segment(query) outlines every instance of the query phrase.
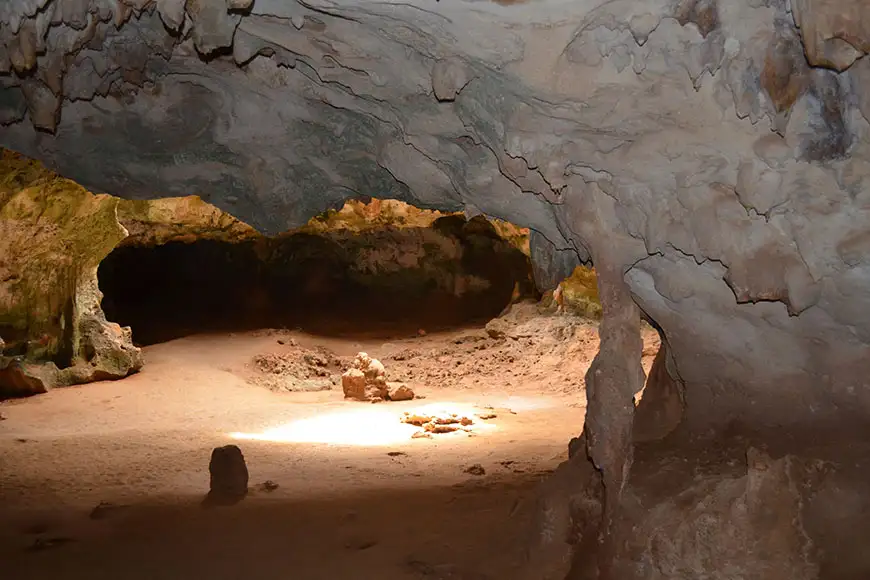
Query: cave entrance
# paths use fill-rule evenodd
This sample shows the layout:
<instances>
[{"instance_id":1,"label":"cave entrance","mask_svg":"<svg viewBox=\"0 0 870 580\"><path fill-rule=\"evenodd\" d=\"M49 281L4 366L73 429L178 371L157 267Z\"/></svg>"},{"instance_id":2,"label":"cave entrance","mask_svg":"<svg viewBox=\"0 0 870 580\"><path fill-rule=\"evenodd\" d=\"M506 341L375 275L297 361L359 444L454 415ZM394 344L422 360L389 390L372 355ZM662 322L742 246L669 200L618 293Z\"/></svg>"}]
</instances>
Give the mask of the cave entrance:
<instances>
[{"instance_id":1,"label":"cave entrance","mask_svg":"<svg viewBox=\"0 0 870 580\"><path fill-rule=\"evenodd\" d=\"M189 235L164 242L141 228L101 262L98 274L106 318L132 328L136 344L149 345L193 334L275 328L298 329L318 335L391 337L482 324L497 316L514 300L537 297L527 250L528 231L503 222L418 209L398 201L373 199L367 202L353 201L313 219L304 227L270 239L248 233L243 236Z\"/></svg>"}]
</instances>

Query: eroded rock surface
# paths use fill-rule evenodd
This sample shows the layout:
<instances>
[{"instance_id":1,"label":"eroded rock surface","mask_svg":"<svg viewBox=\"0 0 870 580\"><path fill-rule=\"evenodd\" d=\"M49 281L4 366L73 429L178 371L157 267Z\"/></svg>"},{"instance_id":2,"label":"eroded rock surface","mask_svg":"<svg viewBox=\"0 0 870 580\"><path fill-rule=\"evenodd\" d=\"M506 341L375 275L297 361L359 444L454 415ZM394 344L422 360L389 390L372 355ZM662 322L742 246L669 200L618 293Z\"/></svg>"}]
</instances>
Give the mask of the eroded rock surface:
<instances>
[{"instance_id":1,"label":"eroded rock surface","mask_svg":"<svg viewBox=\"0 0 870 580\"><path fill-rule=\"evenodd\" d=\"M569 251L606 274L612 296L603 291L602 355L595 367L612 374L590 387L589 450L611 491L625 484L631 462L631 409L638 312L643 312L661 328L686 397L682 427L691 432L739 424L756 432L806 431L866 422L870 401L870 235L870 128L868 124L867 3L844 0L703 0L611 2L544 0L537 2L388 2L259 0L255 2L115 0L11 0L0 7L0 143L39 157L90 187L132 198L198 194L267 234L289 229L349 197L376 195L439 209L491 215L531 228L540 281L573 265Z\"/></svg>"},{"instance_id":2,"label":"eroded rock surface","mask_svg":"<svg viewBox=\"0 0 870 580\"><path fill-rule=\"evenodd\" d=\"M806 490L801 487L804 483L794 457L788 456L774 460L759 450L751 448L747 452L747 470L744 476L725 477L718 475L705 478L699 477L685 490L671 500L639 508L622 524L632 529L616 558L616 578L632 578L685 580L701 578L788 578L798 580L818 579L819 567L815 557L813 543L804 528L802 512L806 499Z\"/></svg>"},{"instance_id":3,"label":"eroded rock surface","mask_svg":"<svg viewBox=\"0 0 870 580\"><path fill-rule=\"evenodd\" d=\"M820 462L788 455L775 459L763 451L751 447L745 450L739 466L711 468L685 468L686 458L672 458L642 467L639 484L620 501L623 509L614 525L621 540L612 550L606 566L597 547L599 530L594 524L602 512L605 501L596 482L598 477L590 464L577 457L561 464L551 478L541 484L532 500L516 510L519 515L531 508L532 514L525 566L519 573L519 578L587 580L601 577L625 580L753 578L791 578L807 580L823 577L849 577L842 572L855 564L852 557L848 565L827 568L831 576L821 576L819 539L828 546L832 543L815 528L813 504L833 505L830 490L836 487L841 495L853 493L857 485L831 466L820 467ZM867 568L851 568L852 575ZM849 520L855 522L861 517L853 514ZM684 465L675 469L672 462Z\"/></svg>"},{"instance_id":4,"label":"eroded rock surface","mask_svg":"<svg viewBox=\"0 0 870 580\"><path fill-rule=\"evenodd\" d=\"M675 430L682 421L685 406L683 388L670 358L669 349L665 341L656 354L641 397L637 404L633 420L632 436L635 443L657 440L661 439Z\"/></svg>"},{"instance_id":5,"label":"eroded rock surface","mask_svg":"<svg viewBox=\"0 0 870 580\"><path fill-rule=\"evenodd\" d=\"M170 242L192 242L198 240L217 240L227 242L236 242L259 239L263 237L251 227L196 196L188 196L181 198L167 198L144 201L138 200L121 200L118 205L118 220L127 231L127 236L120 242L119 246L131 245L152 247Z\"/></svg>"},{"instance_id":6,"label":"eroded rock surface","mask_svg":"<svg viewBox=\"0 0 870 580\"><path fill-rule=\"evenodd\" d=\"M870 51L870 7L865 3L846 0L796 0L792 6L795 22L801 29L808 60L812 65L829 67L838 70L844 70Z\"/></svg>"},{"instance_id":7,"label":"eroded rock surface","mask_svg":"<svg viewBox=\"0 0 870 580\"><path fill-rule=\"evenodd\" d=\"M376 332L395 324L391 331L416 333L420 327L436 330L497 315L510 300L536 296L528 255L523 250L529 233L478 217L468 220L462 215L422 215L423 211L375 199L367 204L349 202L339 211L319 216L304 227L275 237L263 237L196 197L131 202L141 209L132 217L123 200L119 205L119 220L130 233L100 265L99 279L106 296L103 305L108 317L132 327L137 343L146 345L173 339L195 331L298 327L315 332L343 332L362 328Z\"/></svg>"},{"instance_id":8,"label":"eroded rock surface","mask_svg":"<svg viewBox=\"0 0 870 580\"><path fill-rule=\"evenodd\" d=\"M394 382L389 382L388 385L389 392L388 393L388 399L391 401L404 401L413 400L416 396L414 391L404 383Z\"/></svg>"},{"instance_id":9,"label":"eroded rock surface","mask_svg":"<svg viewBox=\"0 0 870 580\"><path fill-rule=\"evenodd\" d=\"M132 344L131 330L107 321L100 307L102 296L97 283L97 265L126 234L116 215L118 199L105 195L94 195L73 183L49 174L36 165L4 151L1 158L5 177L0 190L0 331L6 338L0 352L0 396L18 396L44 392L53 387L79 384L99 380L121 378L139 370L142 365L141 352Z\"/></svg>"},{"instance_id":10,"label":"eroded rock surface","mask_svg":"<svg viewBox=\"0 0 870 580\"><path fill-rule=\"evenodd\" d=\"M866 8L863 3L828 1L606 3L544 1L535 3L432 2L389 3L260 1L242 10L220 2L154 2L147 0L85 0L75 2L13 0L2 6L2 143L45 160L86 186L132 198L197 194L267 234L286 230L351 196L376 194L426 207L490 214L534 229L536 249L551 243L554 268L569 267L566 249L587 260L595 247L606 247L642 309L664 329L686 387L688 423L742 421L772 426L830 419L867 406L870 326L867 304L868 126L864 113ZM800 399L799 408L780 403Z\"/></svg>"},{"instance_id":11,"label":"eroded rock surface","mask_svg":"<svg viewBox=\"0 0 870 580\"><path fill-rule=\"evenodd\" d=\"M384 365L378 360L371 357L366 353L360 351L352 362L352 368L348 369L342 376L342 386L345 398L363 401L381 401L388 398L389 392Z\"/></svg>"}]
</instances>

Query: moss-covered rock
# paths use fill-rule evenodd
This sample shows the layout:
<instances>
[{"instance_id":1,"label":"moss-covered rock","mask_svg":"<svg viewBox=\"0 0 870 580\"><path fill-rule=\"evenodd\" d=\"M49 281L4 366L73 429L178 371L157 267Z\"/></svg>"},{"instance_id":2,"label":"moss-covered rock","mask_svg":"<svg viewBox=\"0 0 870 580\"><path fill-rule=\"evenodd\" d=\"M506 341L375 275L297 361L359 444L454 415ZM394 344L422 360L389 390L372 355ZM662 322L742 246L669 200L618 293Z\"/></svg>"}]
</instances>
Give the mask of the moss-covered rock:
<instances>
[{"instance_id":1,"label":"moss-covered rock","mask_svg":"<svg viewBox=\"0 0 870 580\"><path fill-rule=\"evenodd\" d=\"M50 388L126 376L142 367L141 352L133 346L131 330L107 321L100 305L102 299L97 280L97 267L119 245L154 246L172 242L190 242L207 239L236 242L263 238L256 230L195 196L140 201L93 194L72 181L57 176L39 163L4 149L0 153L0 396L18 396L41 392Z\"/></svg>"},{"instance_id":2,"label":"moss-covered rock","mask_svg":"<svg viewBox=\"0 0 870 580\"><path fill-rule=\"evenodd\" d=\"M71 181L60 178L37 163L4 150L0 156L0 333L5 343L0 354L0 395L19 395L42 391L59 384L72 384L102 378L125 376L141 367L141 356L123 330L113 342L96 338L106 332L115 333L102 316L96 273L97 266L128 233L117 220L118 200L112 196L92 194ZM114 351L126 352L127 356L116 361ZM91 357L87 353L95 349L101 351Z\"/></svg>"},{"instance_id":3,"label":"moss-covered rock","mask_svg":"<svg viewBox=\"0 0 870 580\"><path fill-rule=\"evenodd\" d=\"M329 210L323 214L314 217L304 226L293 233L322 233L339 231L362 232L388 227L399 228L428 228L438 219L449 214L437 211L420 209L401 201L389 199L383 200L373 198L367 201L349 200L338 210Z\"/></svg>"},{"instance_id":4,"label":"moss-covered rock","mask_svg":"<svg viewBox=\"0 0 870 580\"><path fill-rule=\"evenodd\" d=\"M118 245L156 246L176 241L181 242L189 242L206 239L234 242L263 238L255 229L196 196L174 198L164 198L153 200L118 200L118 220L126 229L129 235Z\"/></svg>"},{"instance_id":5,"label":"moss-covered rock","mask_svg":"<svg viewBox=\"0 0 870 580\"><path fill-rule=\"evenodd\" d=\"M590 318L598 320L601 316L601 306L598 293L597 280L594 268L583 266L578 266L571 275L562 283L564 307L567 311Z\"/></svg>"},{"instance_id":6,"label":"moss-covered rock","mask_svg":"<svg viewBox=\"0 0 870 580\"><path fill-rule=\"evenodd\" d=\"M530 230L496 218L486 218L480 215L467 220L464 214L421 209L398 200L373 198L367 201L349 200L339 210L331 210L313 218L304 226L290 233L323 233L341 231L346 231L359 233L378 229L389 228L401 229L438 227L437 223L454 218L458 228L462 229L467 224L482 222L501 239L528 256L530 255Z\"/></svg>"},{"instance_id":7,"label":"moss-covered rock","mask_svg":"<svg viewBox=\"0 0 870 580\"><path fill-rule=\"evenodd\" d=\"M602 312L598 293L597 280L594 268L580 265L576 267L570 276L561 282L555 292L545 294L541 305L546 309L555 309L568 314L585 317L594 320L600 320Z\"/></svg>"}]
</instances>

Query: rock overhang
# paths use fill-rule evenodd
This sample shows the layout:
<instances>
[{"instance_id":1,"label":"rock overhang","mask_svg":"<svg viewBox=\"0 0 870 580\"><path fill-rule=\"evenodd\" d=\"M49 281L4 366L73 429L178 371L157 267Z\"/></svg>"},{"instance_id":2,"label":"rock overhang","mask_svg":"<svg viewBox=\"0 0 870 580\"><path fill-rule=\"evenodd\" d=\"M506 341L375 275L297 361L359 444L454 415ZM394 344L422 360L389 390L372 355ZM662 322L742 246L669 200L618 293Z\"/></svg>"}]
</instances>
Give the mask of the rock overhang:
<instances>
[{"instance_id":1,"label":"rock overhang","mask_svg":"<svg viewBox=\"0 0 870 580\"><path fill-rule=\"evenodd\" d=\"M546 0L530 2L367 2L78 0L70 2L21 0L0 7L3 47L0 59L0 143L44 160L91 188L133 198L196 194L268 234L284 231L353 196L396 198L424 207L485 213L534 229L541 274L571 267L564 254L622 270L636 301L670 339L676 365L703 420L714 414L782 424L866 407L870 315L860 306L867 302L870 151L868 141L866 7L836 0L718 2L705 0L605 3ZM776 403L790 393L806 403L800 411Z\"/></svg>"}]
</instances>

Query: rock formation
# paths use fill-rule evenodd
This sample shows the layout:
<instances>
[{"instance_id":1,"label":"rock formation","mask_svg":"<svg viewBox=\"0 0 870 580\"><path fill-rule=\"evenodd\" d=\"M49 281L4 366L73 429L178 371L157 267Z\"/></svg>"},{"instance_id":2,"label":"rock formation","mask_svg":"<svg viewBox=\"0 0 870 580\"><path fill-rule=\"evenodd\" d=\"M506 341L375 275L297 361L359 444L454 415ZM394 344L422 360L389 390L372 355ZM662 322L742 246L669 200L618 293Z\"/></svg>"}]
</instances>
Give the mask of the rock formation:
<instances>
[{"instance_id":1,"label":"rock formation","mask_svg":"<svg viewBox=\"0 0 870 580\"><path fill-rule=\"evenodd\" d=\"M0 350L0 395L24 395L43 392L54 386L81 384L95 380L125 377L142 367L141 353L132 343L130 330L107 321L100 307L102 296L97 284L97 266L126 234L116 217L118 199L105 195L94 195L71 182L46 174L40 167L7 152L1 156L6 178L0 190L0 332L6 339Z\"/></svg>"},{"instance_id":2,"label":"rock formation","mask_svg":"<svg viewBox=\"0 0 870 580\"><path fill-rule=\"evenodd\" d=\"M639 388L638 317L647 316L661 329L686 399L681 428L693 434L728 428L763 434L845 431L865 425L870 404L870 235L870 59L870 4L848 0L708 0L483 2L390 2L259 0L9 0L0 7L0 143L44 160L88 187L135 199L195 193L267 234L288 230L349 197L376 195L434 208L495 216L531 228L539 280L591 259L599 274L603 316L601 353L590 373L586 448L606 486L603 537L611 531L632 465L632 397Z\"/></svg>"},{"instance_id":3,"label":"rock formation","mask_svg":"<svg viewBox=\"0 0 870 580\"><path fill-rule=\"evenodd\" d=\"M385 368L379 360L371 358L367 353L359 352L352 363L352 368L348 369L342 376L342 386L345 398L361 401L382 401L387 399L390 391L386 379Z\"/></svg>"},{"instance_id":4,"label":"rock formation","mask_svg":"<svg viewBox=\"0 0 870 580\"><path fill-rule=\"evenodd\" d=\"M189 196L180 198L165 198L150 200L120 200L118 204L118 220L127 231L127 236L119 242L119 246L144 246L151 247L173 242L192 242L198 240L213 240L239 242L246 240L257 240L263 237L251 227L196 196Z\"/></svg>"},{"instance_id":5,"label":"rock formation","mask_svg":"<svg viewBox=\"0 0 870 580\"><path fill-rule=\"evenodd\" d=\"M210 482L210 490L206 499L206 505L229 505L238 502L245 498L248 492L249 473L244 456L237 445L227 445L222 447L215 448L212 453L209 464Z\"/></svg>"},{"instance_id":6,"label":"rock formation","mask_svg":"<svg viewBox=\"0 0 870 580\"><path fill-rule=\"evenodd\" d=\"M864 4L831 0L722 2L691 0L645 3L445 3L325 4L270 0L240 8L223 0L189 2L140 0L11 1L2 8L2 144L41 158L87 186L132 198L196 193L265 233L283 232L351 196L376 194L439 209L487 213L534 229L538 251L543 243L588 261L596 247L608 247L612 267L622 272L634 299L668 336L676 365L687 387L687 421L694 425L735 420L772 426L839 419L844 409L863 409L869 393L858 378L867 375L866 253L867 127ZM794 410L778 403L787 396L804 402ZM722 370L712 381L705 374L711 366ZM745 351L746 341L766 346ZM719 364L737 357L741 365Z\"/></svg>"},{"instance_id":7,"label":"rock formation","mask_svg":"<svg viewBox=\"0 0 870 580\"><path fill-rule=\"evenodd\" d=\"M546 292L543 297L543 303L547 305L557 313L567 313L592 319L599 319L601 315L601 306L598 294L597 279L593 268L579 265L564 279L559 281L552 293ZM552 286L541 285L544 289Z\"/></svg>"},{"instance_id":8,"label":"rock formation","mask_svg":"<svg viewBox=\"0 0 870 580\"><path fill-rule=\"evenodd\" d=\"M787 456L775 461L755 448L747 451L748 466L745 474L727 477L719 475L697 481L671 500L645 507L652 511L638 518L644 524L633 528L628 545L616 559L620 562L615 577L641 577L653 580L694 580L700 578L787 578L795 580L818 579L819 568L812 558L812 544L802 522L804 494L797 484L795 459Z\"/></svg>"},{"instance_id":9,"label":"rock formation","mask_svg":"<svg viewBox=\"0 0 870 580\"><path fill-rule=\"evenodd\" d=\"M640 400L637 404L633 420L633 438L635 443L658 440L673 432L681 423L684 410L684 395L681 384L674 369L666 341L661 346L656 354Z\"/></svg>"},{"instance_id":10,"label":"rock formation","mask_svg":"<svg viewBox=\"0 0 870 580\"><path fill-rule=\"evenodd\" d=\"M196 239L243 240L263 237L249 226L195 197L131 201L107 195L94 195L72 181L56 176L37 163L5 150L0 155L0 335L5 337L0 344L0 396L15 396L41 393L51 388L125 377L141 369L143 362L139 349L133 346L131 329L107 321L101 307L102 295L97 282L97 267L114 248L123 245L152 245Z\"/></svg>"},{"instance_id":11,"label":"rock formation","mask_svg":"<svg viewBox=\"0 0 870 580\"><path fill-rule=\"evenodd\" d=\"M404 401L413 400L416 395L414 391L404 383L398 382L388 382L387 384L389 389L387 398L391 401Z\"/></svg>"}]
</instances>

